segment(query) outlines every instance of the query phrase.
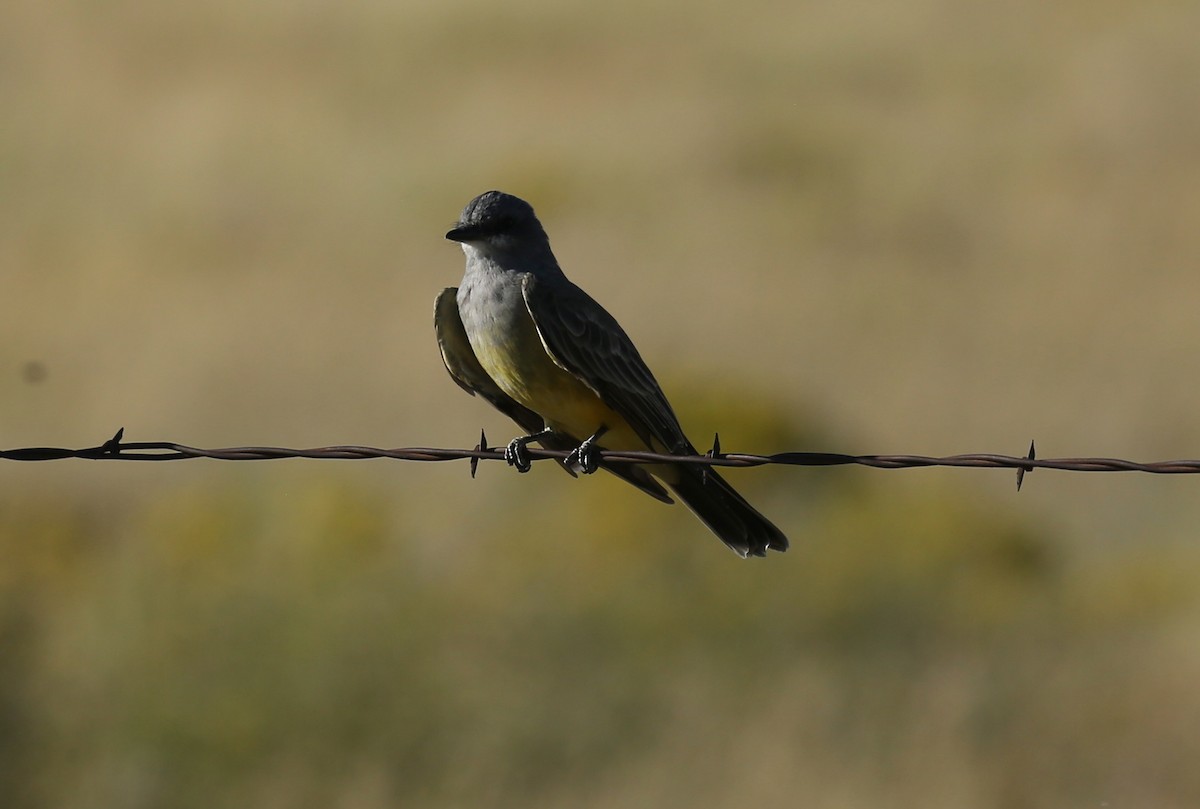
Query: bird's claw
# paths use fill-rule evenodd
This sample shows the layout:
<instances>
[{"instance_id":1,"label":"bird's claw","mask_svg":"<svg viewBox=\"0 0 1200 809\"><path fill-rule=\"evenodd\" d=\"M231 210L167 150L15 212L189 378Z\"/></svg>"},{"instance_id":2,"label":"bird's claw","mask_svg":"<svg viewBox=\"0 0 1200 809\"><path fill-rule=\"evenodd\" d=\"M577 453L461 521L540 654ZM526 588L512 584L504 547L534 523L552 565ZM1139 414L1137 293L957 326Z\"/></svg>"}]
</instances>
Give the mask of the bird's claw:
<instances>
[{"instance_id":1,"label":"bird's claw","mask_svg":"<svg viewBox=\"0 0 1200 809\"><path fill-rule=\"evenodd\" d=\"M533 439L531 435L513 439L504 450L504 459L508 465L515 467L519 473L528 473L532 466L531 460L526 445Z\"/></svg>"},{"instance_id":2,"label":"bird's claw","mask_svg":"<svg viewBox=\"0 0 1200 809\"><path fill-rule=\"evenodd\" d=\"M600 462L598 450L592 437L584 441L567 456L566 461L567 466L576 465L586 475L593 474L599 468Z\"/></svg>"}]
</instances>

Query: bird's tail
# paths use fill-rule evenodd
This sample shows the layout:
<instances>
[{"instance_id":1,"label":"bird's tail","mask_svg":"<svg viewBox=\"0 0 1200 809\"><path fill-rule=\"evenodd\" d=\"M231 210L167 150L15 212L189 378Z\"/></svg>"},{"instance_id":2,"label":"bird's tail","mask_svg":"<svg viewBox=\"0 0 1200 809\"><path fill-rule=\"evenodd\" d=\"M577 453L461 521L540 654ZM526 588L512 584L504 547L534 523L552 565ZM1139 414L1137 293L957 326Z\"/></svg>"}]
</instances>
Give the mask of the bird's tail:
<instances>
[{"instance_id":1,"label":"bird's tail","mask_svg":"<svg viewBox=\"0 0 1200 809\"><path fill-rule=\"evenodd\" d=\"M767 550L786 551L790 544L783 532L755 509L728 483L711 468L705 469L696 466L679 464L674 466L669 486L697 517L703 522L729 547L741 556L765 556Z\"/></svg>"}]
</instances>

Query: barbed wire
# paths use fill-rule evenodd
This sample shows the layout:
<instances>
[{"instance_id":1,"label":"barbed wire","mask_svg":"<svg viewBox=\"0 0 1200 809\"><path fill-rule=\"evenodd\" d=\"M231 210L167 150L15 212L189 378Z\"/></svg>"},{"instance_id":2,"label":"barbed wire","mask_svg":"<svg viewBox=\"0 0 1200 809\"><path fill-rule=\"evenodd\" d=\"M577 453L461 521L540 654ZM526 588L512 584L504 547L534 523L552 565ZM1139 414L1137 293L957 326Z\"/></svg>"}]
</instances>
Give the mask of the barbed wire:
<instances>
[{"instance_id":1,"label":"barbed wire","mask_svg":"<svg viewBox=\"0 0 1200 809\"><path fill-rule=\"evenodd\" d=\"M1025 456L1019 457L985 453L976 453L937 457L917 455L856 455L822 452L784 452L766 455L721 452L719 436L715 436L713 447L703 455L684 456L646 452L597 450L601 463L669 463L729 467L754 467L766 465L817 466L856 465L884 469L939 467L1016 469L1018 491L1027 472L1037 469L1084 472L1140 472L1156 474L1200 474L1200 460L1179 460L1143 463L1113 458L1087 457L1037 459L1033 442ZM209 449L198 448L172 442L125 442L123 427L112 438L98 446L80 449L37 447L0 450L1 460L24 461L44 461L68 459L146 461L167 461L203 458L226 461L275 460L293 458L355 460L383 458L412 461L438 461L469 460L472 477L480 460L505 460L504 448L489 448L485 434L473 449L410 447L389 449L352 445L299 449L265 446L251 446ZM564 462L571 453L528 446L527 453L531 460L555 459Z\"/></svg>"}]
</instances>

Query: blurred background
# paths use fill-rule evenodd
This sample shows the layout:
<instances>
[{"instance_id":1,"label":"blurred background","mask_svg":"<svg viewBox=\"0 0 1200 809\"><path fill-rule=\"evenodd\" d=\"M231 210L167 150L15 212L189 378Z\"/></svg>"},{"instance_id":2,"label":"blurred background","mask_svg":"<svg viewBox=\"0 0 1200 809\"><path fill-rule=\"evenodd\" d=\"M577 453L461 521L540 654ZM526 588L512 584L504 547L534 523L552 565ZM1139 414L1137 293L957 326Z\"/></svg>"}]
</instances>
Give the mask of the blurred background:
<instances>
[{"instance_id":1,"label":"blurred background","mask_svg":"<svg viewBox=\"0 0 1200 809\"><path fill-rule=\"evenodd\" d=\"M616 314L648 359L698 446L719 430L726 451L978 452L1098 455L1149 460L1200 457L1200 274L1200 6L1187 2L738 3L418 2L16 2L0 11L0 272L0 446L93 446L113 435L212 446L473 446L481 429L502 444L516 428L446 377L431 332L433 297L462 276L462 253L441 238L470 197L494 187L525 197L537 208L567 273ZM681 507L666 508L605 475L575 481L545 463L522 477L497 464L379 462L0 463L0 802L6 807L880 807L1194 806L1200 804L1199 480L1034 471L1018 496L1011 471L766 468L727 475L792 537L791 553L742 563Z\"/></svg>"}]
</instances>

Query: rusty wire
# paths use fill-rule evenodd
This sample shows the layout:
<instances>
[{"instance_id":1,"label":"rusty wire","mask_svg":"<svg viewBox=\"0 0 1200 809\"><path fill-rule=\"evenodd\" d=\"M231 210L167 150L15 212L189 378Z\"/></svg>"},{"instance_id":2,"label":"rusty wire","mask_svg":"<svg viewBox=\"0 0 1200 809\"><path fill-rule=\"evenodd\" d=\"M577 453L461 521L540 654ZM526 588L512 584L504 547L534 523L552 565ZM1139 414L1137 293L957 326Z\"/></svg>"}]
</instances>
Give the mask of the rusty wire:
<instances>
[{"instance_id":1,"label":"rusty wire","mask_svg":"<svg viewBox=\"0 0 1200 809\"><path fill-rule=\"evenodd\" d=\"M702 455L684 456L642 452L599 451L600 462L641 463L674 463L730 467L754 467L766 465L819 466L857 465L885 469L929 467L1002 468L1017 469L1019 490L1025 473L1037 468L1084 472L1141 472L1159 474L1200 474L1200 460L1181 460L1143 463L1111 458L1067 458L1037 459L1032 442L1028 454L1020 457L983 453L964 454L939 457L915 455L856 455L822 452L785 452L767 455L721 452L718 438L714 439L713 449ZM81 449L40 447L0 450L0 460L37 461L68 459L147 461L165 461L204 458L227 461L272 460L291 458L356 460L379 458L414 461L470 460L472 476L480 460L504 460L504 448L490 448L484 435L474 449L414 447L388 449L350 445L301 449L261 446L203 449L171 442L124 442L124 428L102 445ZM566 459L568 452L528 447L529 459Z\"/></svg>"}]
</instances>

